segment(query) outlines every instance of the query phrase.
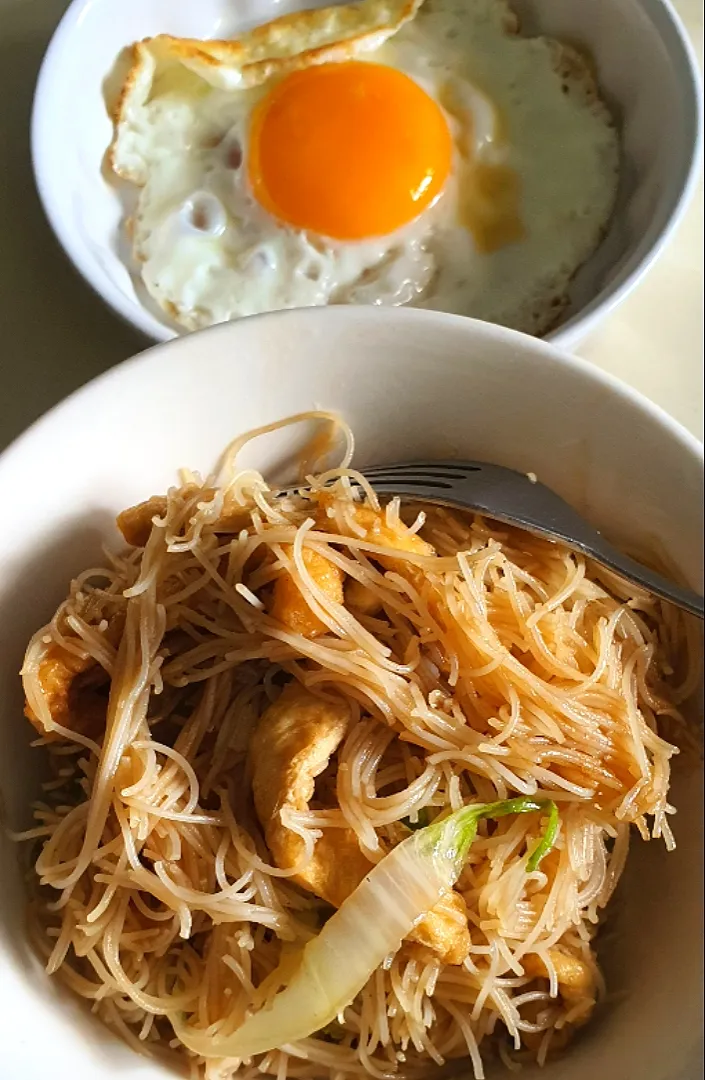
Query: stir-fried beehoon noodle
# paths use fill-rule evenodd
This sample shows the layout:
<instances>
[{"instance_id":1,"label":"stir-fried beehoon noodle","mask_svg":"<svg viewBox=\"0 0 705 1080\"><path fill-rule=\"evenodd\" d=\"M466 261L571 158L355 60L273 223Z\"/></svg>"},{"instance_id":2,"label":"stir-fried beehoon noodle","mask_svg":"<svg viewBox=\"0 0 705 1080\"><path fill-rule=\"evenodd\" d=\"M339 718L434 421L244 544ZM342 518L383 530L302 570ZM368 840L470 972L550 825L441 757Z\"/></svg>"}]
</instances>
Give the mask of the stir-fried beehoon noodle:
<instances>
[{"instance_id":1,"label":"stir-fried beehoon noodle","mask_svg":"<svg viewBox=\"0 0 705 1080\"><path fill-rule=\"evenodd\" d=\"M678 710L698 680L688 623L674 609L643 596L558 544L460 512L392 500L383 507L367 482L351 468L352 436L337 418L317 412L303 418L334 428L348 443L341 467L320 473L312 462L298 491L278 492L236 460L249 435L231 444L214 476L184 475L179 486L119 515L127 550L79 576L54 617L29 643L23 670L27 714L49 752L52 774L36 812L31 932L49 967L135 1048L186 1060L194 1078L428 1076L432 1066L467 1057L479 1079L485 1058L546 1060L588 1021L604 990L593 947L598 922L625 865L630 829L672 845L669 766L683 721Z\"/></svg>"}]
</instances>

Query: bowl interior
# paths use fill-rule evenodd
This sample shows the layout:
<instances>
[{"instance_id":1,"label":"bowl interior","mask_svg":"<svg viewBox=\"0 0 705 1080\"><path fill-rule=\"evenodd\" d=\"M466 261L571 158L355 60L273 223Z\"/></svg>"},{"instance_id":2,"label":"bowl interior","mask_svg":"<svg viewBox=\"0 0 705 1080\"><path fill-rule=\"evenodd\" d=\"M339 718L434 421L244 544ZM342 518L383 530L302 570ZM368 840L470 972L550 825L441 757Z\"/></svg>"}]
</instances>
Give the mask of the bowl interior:
<instances>
[{"instance_id":1,"label":"bowl interior","mask_svg":"<svg viewBox=\"0 0 705 1080\"><path fill-rule=\"evenodd\" d=\"M242 0L235 7L227 0L124 0L118 5L105 0L74 0L49 49L37 88L32 136L34 167L40 194L56 235L83 276L115 310L155 340L166 340L176 333L130 271L122 221L131 196L111 183L103 161L113 132L106 105L114 100L118 74L123 68L122 51L135 40L164 32L187 37L225 37L296 8L321 6L326 0ZM538 0L513 0L527 31L553 34L587 48L596 61L600 83L622 126L624 156L622 185L613 224L598 252L575 277L572 304L561 327L548 336L564 345L575 340L627 291L658 249L682 201L697 153L699 118L696 79L687 48L665 0Z\"/></svg>"},{"instance_id":2,"label":"bowl interior","mask_svg":"<svg viewBox=\"0 0 705 1080\"><path fill-rule=\"evenodd\" d=\"M541 342L469 320L416 311L334 308L269 314L183 338L130 361L87 386L39 422L0 459L0 501L13 509L13 527L0 534L0 694L4 753L0 757L0 789L4 811L15 829L27 824L27 806L37 783L40 755L29 748L31 732L23 717L18 672L28 636L52 614L72 575L100 559L100 542L117 543L114 514L123 507L168 487L180 465L208 471L227 442L237 433L306 409L322 407L340 410L354 427L358 465L431 456L470 456L537 473L609 534L666 549L694 587L702 588L702 448L663 414L604 375ZM701 775L684 773L676 787L678 850L668 857L658 844L636 842L614 912L615 937L602 956L613 1000L564 1060L540 1073L547 1080L695 1080L700 1026L702 874ZM121 1076L152 1078L165 1074L116 1042L41 971L25 943L23 893L14 845L0 838L0 1024L6 1028L3 1055L8 1077L44 1080L49 1045L54 1080L104 1080ZM248 447L249 461L270 472L281 472L301 444L303 432L292 428Z\"/></svg>"}]
</instances>

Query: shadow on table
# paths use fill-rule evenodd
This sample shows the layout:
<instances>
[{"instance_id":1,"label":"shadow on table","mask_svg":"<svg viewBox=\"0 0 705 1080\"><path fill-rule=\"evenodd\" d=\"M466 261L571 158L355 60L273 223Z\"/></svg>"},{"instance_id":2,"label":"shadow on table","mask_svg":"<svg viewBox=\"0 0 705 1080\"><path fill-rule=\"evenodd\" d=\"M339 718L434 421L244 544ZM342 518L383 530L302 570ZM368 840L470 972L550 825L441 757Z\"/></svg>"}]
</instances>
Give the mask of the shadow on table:
<instances>
[{"instance_id":1,"label":"shadow on table","mask_svg":"<svg viewBox=\"0 0 705 1080\"><path fill-rule=\"evenodd\" d=\"M34 187L29 151L31 104L39 65L54 29L67 6L66 0L0 0L0 146L3 152L0 167L0 449L49 407L103 370L147 347L150 343L112 315L82 281L65 258L45 220Z\"/></svg>"}]
</instances>

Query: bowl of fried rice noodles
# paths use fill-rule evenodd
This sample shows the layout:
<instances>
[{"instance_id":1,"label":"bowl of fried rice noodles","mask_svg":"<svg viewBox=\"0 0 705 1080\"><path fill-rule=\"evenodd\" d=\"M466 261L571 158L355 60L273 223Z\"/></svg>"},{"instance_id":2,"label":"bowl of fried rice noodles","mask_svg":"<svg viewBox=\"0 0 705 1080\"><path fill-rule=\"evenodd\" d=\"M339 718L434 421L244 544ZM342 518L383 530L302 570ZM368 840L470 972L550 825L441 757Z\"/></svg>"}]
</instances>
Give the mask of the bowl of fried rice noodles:
<instances>
[{"instance_id":1,"label":"bowl of fried rice noodles","mask_svg":"<svg viewBox=\"0 0 705 1080\"><path fill-rule=\"evenodd\" d=\"M451 505L380 495L364 469L387 462L476 460L513 467L552 487L624 550L702 590L702 447L653 406L591 367L512 331L428 312L339 309L279 313L223 326L154 349L91 383L34 427L0 461L2 505L13 509L1 538L3 887L0 986L9 1076L103 1080L109 1076L330 1080L524 1076L584 1080L692 1080L699 1058L701 891L700 627L697 622L562 544Z\"/></svg>"}]
</instances>

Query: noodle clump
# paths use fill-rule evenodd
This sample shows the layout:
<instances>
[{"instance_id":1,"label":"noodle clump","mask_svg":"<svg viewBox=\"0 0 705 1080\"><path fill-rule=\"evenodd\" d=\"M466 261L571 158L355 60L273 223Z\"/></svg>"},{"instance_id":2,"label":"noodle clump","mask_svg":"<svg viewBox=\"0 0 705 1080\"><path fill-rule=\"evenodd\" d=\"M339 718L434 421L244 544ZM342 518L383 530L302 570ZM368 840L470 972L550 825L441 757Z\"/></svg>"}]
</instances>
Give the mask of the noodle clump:
<instances>
[{"instance_id":1,"label":"noodle clump","mask_svg":"<svg viewBox=\"0 0 705 1080\"><path fill-rule=\"evenodd\" d=\"M68 597L28 646L22 673L29 717L49 752L52 774L25 839L41 840L33 872L32 935L50 970L135 1048L189 1062L193 1077L379 1077L427 1075L430 1065L468 1056L479 1079L485 1058L545 1060L588 1020L603 988L591 942L626 861L630 826L673 847L668 796L670 762L683 721L677 708L696 688L689 626L676 610L642 595L562 546L458 511L392 502L382 508L368 483L350 468L352 436L336 418L320 413L306 416L341 429L348 442L341 468L312 474L296 492L272 491L259 473L236 466L244 438L231 445L217 473L205 480L187 473L179 486L119 516L129 549L74 580ZM198 1058L176 1039L170 1017L198 1032L229 1034L279 990L300 951L373 866L413 830L465 805L531 795L556 802L560 818L552 852L532 871L525 858L541 833L536 814L482 822L457 885L378 969L333 1025L249 1062Z\"/></svg>"}]
</instances>

